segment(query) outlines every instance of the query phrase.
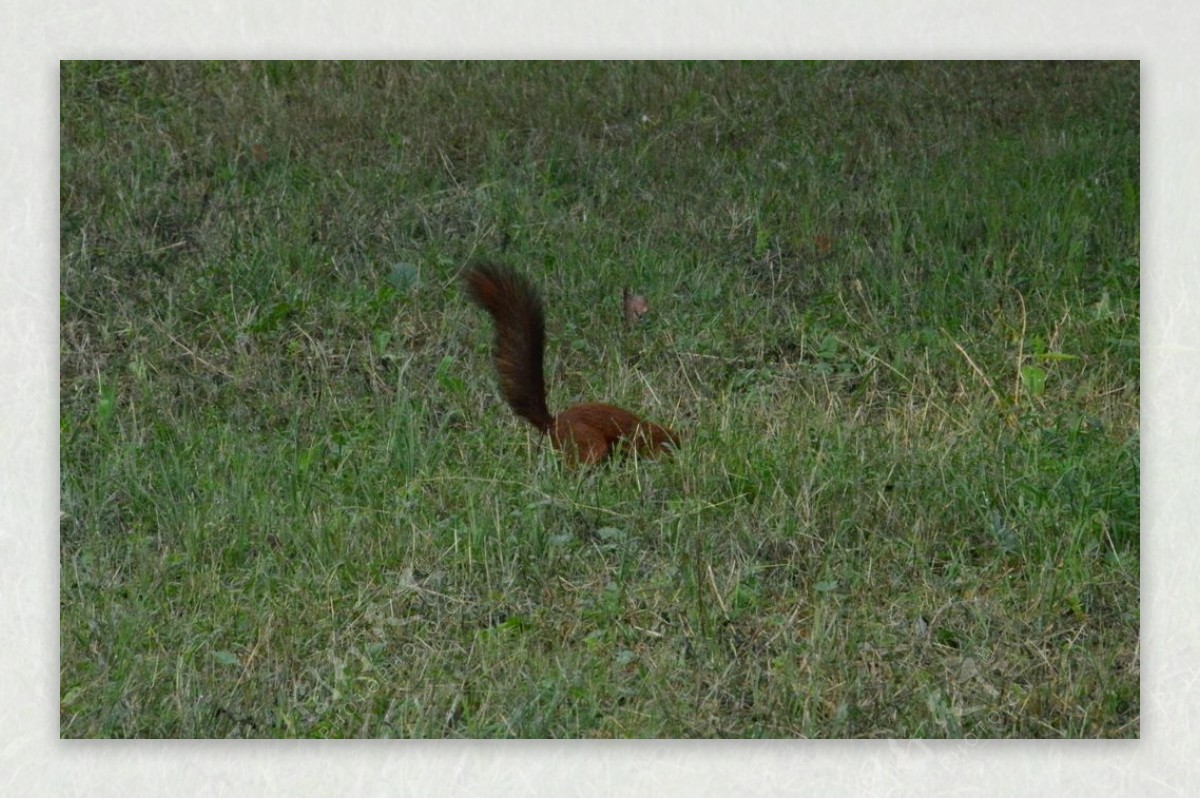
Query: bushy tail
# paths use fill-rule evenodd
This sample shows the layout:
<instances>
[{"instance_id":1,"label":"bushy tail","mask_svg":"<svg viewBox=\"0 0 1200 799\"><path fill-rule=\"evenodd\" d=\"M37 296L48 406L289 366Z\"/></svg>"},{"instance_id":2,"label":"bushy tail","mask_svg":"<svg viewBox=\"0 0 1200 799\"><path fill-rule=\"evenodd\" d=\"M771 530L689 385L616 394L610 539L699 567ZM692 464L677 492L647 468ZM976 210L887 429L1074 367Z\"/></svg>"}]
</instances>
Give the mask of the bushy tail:
<instances>
[{"instance_id":1,"label":"bushy tail","mask_svg":"<svg viewBox=\"0 0 1200 799\"><path fill-rule=\"evenodd\" d=\"M528 421L543 432L549 431L553 418L547 408L543 369L544 339L544 311L537 289L522 276L506 267L495 264L481 264L468 269L464 278L469 298L492 316L495 329L494 359L504 397L515 413Z\"/></svg>"}]
</instances>

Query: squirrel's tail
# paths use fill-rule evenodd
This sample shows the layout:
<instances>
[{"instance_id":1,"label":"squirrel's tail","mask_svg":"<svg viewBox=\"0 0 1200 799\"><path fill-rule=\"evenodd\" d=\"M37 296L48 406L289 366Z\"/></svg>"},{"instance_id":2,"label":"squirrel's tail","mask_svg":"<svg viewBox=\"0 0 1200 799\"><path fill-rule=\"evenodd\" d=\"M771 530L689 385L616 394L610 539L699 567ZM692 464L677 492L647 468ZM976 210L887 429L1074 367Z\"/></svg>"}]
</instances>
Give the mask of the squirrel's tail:
<instances>
[{"instance_id":1,"label":"squirrel's tail","mask_svg":"<svg viewBox=\"0 0 1200 799\"><path fill-rule=\"evenodd\" d=\"M469 298L492 316L495 329L494 359L504 397L515 413L528 421L541 431L548 432L554 420L547 407L543 370L544 340L544 313L540 296L534 286L522 276L506 267L495 264L480 264L468 269L464 278Z\"/></svg>"}]
</instances>

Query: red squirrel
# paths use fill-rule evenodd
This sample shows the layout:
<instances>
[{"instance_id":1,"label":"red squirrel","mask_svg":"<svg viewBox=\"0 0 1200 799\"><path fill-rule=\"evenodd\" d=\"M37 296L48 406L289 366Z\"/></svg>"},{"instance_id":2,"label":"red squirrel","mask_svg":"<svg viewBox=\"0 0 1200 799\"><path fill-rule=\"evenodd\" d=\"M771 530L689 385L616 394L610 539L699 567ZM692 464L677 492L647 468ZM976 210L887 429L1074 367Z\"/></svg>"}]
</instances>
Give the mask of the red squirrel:
<instances>
[{"instance_id":1,"label":"red squirrel","mask_svg":"<svg viewBox=\"0 0 1200 799\"><path fill-rule=\"evenodd\" d=\"M468 297L491 316L495 327L494 359L504 397L515 413L549 436L552 444L569 462L591 464L602 462L615 452L632 450L642 457L653 457L679 445L679 438L669 430L612 405L601 403L578 404L554 416L547 408L543 368L545 338L543 305L537 289L526 278L505 266L488 263L469 267L464 277Z\"/></svg>"}]
</instances>

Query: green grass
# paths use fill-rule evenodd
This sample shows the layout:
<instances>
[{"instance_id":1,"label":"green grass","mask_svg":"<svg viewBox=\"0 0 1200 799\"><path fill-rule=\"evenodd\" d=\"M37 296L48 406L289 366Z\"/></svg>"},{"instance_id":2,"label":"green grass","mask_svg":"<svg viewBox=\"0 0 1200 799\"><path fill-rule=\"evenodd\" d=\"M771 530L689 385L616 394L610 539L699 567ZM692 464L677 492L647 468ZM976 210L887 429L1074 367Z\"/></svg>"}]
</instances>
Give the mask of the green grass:
<instances>
[{"instance_id":1,"label":"green grass","mask_svg":"<svg viewBox=\"0 0 1200 799\"><path fill-rule=\"evenodd\" d=\"M1130 63L371 64L63 63L61 81L61 736L1134 737L1139 733L1138 65ZM613 401L684 432L686 444L673 460L570 471L500 401L489 359L490 323L465 301L456 273L479 256L508 261L541 284L548 304L550 405ZM648 296L652 311L640 327L622 328L619 302L625 285Z\"/></svg>"}]
</instances>

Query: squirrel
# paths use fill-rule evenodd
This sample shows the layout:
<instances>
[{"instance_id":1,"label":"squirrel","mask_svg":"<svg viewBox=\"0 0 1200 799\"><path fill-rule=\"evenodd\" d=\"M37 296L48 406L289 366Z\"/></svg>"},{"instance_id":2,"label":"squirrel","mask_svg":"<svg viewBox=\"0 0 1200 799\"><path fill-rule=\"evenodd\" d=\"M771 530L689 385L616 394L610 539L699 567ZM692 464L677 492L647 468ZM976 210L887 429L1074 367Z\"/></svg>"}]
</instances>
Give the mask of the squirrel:
<instances>
[{"instance_id":1,"label":"squirrel","mask_svg":"<svg viewBox=\"0 0 1200 799\"><path fill-rule=\"evenodd\" d=\"M471 266L463 276L468 297L491 316L495 327L494 358L503 396L515 413L549 436L553 447L562 453L569 463L593 464L602 462L615 452L634 452L641 457L654 457L680 445L678 436L666 428L642 419L626 410L604 403L586 403L573 406L558 414L551 414L547 406L543 367L545 340L544 310L540 294L531 282L510 268L492 263Z\"/></svg>"}]
</instances>

